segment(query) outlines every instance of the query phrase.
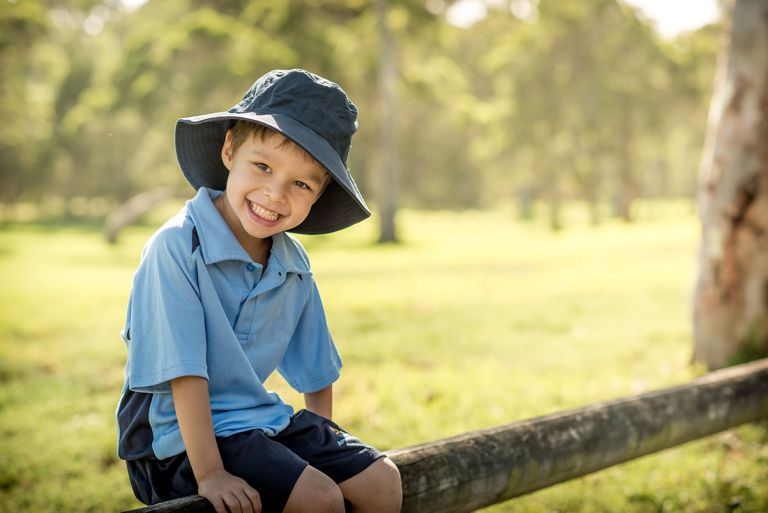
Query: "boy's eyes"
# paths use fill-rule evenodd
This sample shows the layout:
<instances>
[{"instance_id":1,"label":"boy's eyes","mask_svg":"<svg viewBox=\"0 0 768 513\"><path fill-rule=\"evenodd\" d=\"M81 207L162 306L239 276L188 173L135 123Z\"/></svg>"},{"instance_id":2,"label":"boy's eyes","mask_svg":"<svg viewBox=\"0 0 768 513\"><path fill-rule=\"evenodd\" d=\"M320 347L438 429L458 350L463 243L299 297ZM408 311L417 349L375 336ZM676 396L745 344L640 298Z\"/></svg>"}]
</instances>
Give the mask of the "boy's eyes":
<instances>
[{"instance_id":1,"label":"boy's eyes","mask_svg":"<svg viewBox=\"0 0 768 513\"><path fill-rule=\"evenodd\" d=\"M268 174L272 174L272 170L267 164L259 162L255 162L252 164L263 172ZM294 181L293 184L302 189L311 191L312 189L308 184L302 181Z\"/></svg>"}]
</instances>

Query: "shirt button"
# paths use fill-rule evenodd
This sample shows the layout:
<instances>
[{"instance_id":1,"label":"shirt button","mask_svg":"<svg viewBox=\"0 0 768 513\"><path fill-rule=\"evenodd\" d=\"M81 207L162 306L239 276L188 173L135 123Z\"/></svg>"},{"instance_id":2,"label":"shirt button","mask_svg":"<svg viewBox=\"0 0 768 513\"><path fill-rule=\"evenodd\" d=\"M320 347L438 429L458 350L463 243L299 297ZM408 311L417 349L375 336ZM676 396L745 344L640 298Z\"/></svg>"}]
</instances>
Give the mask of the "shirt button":
<instances>
[{"instance_id":1,"label":"shirt button","mask_svg":"<svg viewBox=\"0 0 768 513\"><path fill-rule=\"evenodd\" d=\"M247 270L251 272L253 272L255 270L255 266L253 264L249 263L248 263L246 267Z\"/></svg>"}]
</instances>

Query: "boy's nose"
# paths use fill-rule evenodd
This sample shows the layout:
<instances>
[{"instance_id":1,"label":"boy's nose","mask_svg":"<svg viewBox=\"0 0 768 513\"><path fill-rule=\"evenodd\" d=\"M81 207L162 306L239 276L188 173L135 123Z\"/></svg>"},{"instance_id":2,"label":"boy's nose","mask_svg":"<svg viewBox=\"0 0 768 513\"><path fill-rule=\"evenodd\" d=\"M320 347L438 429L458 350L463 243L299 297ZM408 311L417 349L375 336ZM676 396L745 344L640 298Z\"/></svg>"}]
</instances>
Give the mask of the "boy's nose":
<instances>
[{"instance_id":1,"label":"boy's nose","mask_svg":"<svg viewBox=\"0 0 768 513\"><path fill-rule=\"evenodd\" d=\"M265 195L271 200L276 202L280 202L284 201L286 192L286 185L281 183L271 183L265 190Z\"/></svg>"}]
</instances>

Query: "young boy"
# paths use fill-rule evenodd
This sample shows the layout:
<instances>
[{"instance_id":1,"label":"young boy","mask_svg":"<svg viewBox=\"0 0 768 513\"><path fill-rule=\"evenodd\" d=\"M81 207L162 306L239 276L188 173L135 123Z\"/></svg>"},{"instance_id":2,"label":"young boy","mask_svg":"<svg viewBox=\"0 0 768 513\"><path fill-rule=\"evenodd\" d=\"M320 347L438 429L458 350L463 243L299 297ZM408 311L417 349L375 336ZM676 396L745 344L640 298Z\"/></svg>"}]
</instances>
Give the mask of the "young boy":
<instances>
[{"instance_id":1,"label":"young boy","mask_svg":"<svg viewBox=\"0 0 768 513\"><path fill-rule=\"evenodd\" d=\"M175 134L177 158L185 177L199 193L148 241L134 279L123 336L128 348L126 381L117 411L120 457L125 459L135 495L147 505L196 493L210 500L217 512L344 512L346 503L355 511L400 512L402 495L399 473L391 461L332 422L332 384L339 376L340 360L328 330L321 302L303 247L285 232L316 234L337 231L371 215L345 164L355 128L357 109L338 85L303 70L277 71L259 77L239 104L226 111L178 120ZM305 399L306 409L296 412L262 384L276 368Z\"/></svg>"}]
</instances>

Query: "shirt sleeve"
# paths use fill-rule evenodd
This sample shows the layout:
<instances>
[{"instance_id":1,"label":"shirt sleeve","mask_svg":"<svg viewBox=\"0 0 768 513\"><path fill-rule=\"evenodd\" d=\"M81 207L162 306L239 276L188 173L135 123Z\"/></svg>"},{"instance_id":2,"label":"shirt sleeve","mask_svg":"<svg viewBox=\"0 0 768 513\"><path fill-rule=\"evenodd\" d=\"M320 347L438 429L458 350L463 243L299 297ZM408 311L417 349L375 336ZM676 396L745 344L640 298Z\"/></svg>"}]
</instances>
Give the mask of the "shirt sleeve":
<instances>
[{"instance_id":1,"label":"shirt sleeve","mask_svg":"<svg viewBox=\"0 0 768 513\"><path fill-rule=\"evenodd\" d=\"M310 294L282 361L277 370L296 391L303 393L308 393L320 390L330 385L338 379L342 363L329 331L321 299L316 285L310 274L311 286Z\"/></svg>"},{"instance_id":2,"label":"shirt sleeve","mask_svg":"<svg viewBox=\"0 0 768 513\"><path fill-rule=\"evenodd\" d=\"M173 237L163 233L151 241L146 250L135 276L129 304L128 318L124 334L128 347L128 382L131 390L143 392L170 392L170 380L178 377L191 375L207 378L205 322L194 271L187 245L176 244ZM180 229L170 235L182 236L184 231Z\"/></svg>"}]
</instances>

